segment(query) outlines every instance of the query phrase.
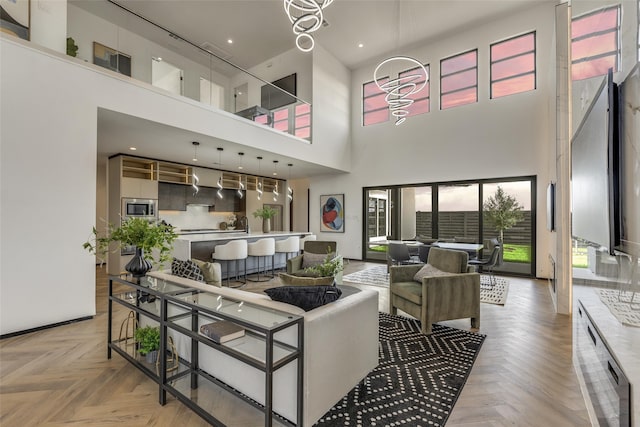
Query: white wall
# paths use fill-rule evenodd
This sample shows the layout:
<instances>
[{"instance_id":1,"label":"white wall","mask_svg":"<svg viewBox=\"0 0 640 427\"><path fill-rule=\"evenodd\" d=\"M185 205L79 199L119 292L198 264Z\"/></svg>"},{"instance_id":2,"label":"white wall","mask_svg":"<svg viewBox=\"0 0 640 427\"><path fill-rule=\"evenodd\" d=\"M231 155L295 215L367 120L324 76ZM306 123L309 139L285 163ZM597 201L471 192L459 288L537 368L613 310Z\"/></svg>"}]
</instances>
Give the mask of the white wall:
<instances>
[{"instance_id":1,"label":"white wall","mask_svg":"<svg viewBox=\"0 0 640 427\"><path fill-rule=\"evenodd\" d=\"M61 53L66 53L67 4L67 0L31 0L30 5L30 40L35 43Z\"/></svg>"},{"instance_id":2,"label":"white wall","mask_svg":"<svg viewBox=\"0 0 640 427\"><path fill-rule=\"evenodd\" d=\"M95 108L87 98L68 104L60 102L75 93L84 70L51 60L47 55L37 54L17 42L2 38L0 44L2 53L0 86L1 90L0 171L0 197L2 208L0 230L2 251L0 255L0 333L5 334L95 314L95 260L81 246L88 239L95 220L96 206L96 149L97 117ZM94 79L89 84L98 84Z\"/></svg>"},{"instance_id":3,"label":"white wall","mask_svg":"<svg viewBox=\"0 0 640 427\"><path fill-rule=\"evenodd\" d=\"M311 179L311 231L319 232L318 198L320 194L345 193L345 234L331 234L338 242L345 257L362 258L362 186L422 183L455 180L533 175L538 177L538 208L541 213L545 210L545 188L548 181L550 148L554 146L555 110L551 108L554 98L552 57L554 53L554 4L547 3L526 11L491 22L403 52L431 65L431 113L408 118L400 127L391 122L365 127L361 125L361 84L372 80L373 71L381 58L352 72L351 119L352 138L351 171L349 175L328 176ZM489 97L489 47L490 43L533 30L537 30L537 90L492 100ZM475 104L439 111L439 60L473 48L479 48L478 89L479 102ZM537 222L538 259L546 259L549 251L549 233L545 230L544 215L539 215ZM537 275L544 277L548 274L548 263L538 263ZM328 237L325 232L319 238Z\"/></svg>"}]
</instances>

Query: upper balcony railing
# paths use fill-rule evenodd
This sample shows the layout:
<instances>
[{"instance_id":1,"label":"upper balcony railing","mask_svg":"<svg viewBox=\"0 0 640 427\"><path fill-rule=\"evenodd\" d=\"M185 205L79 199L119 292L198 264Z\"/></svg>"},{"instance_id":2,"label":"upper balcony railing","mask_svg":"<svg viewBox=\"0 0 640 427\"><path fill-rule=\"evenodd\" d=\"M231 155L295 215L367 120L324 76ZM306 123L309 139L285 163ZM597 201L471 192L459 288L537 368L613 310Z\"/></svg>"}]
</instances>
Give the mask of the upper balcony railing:
<instances>
[{"instance_id":1,"label":"upper balcony railing","mask_svg":"<svg viewBox=\"0 0 640 427\"><path fill-rule=\"evenodd\" d=\"M275 82L278 86L262 79L225 59L226 52L216 46L209 44L199 45L160 25L110 0L85 2L68 2L67 34L79 48L77 56L86 61L150 84L174 94L184 96L300 138L311 141L311 104L295 96L295 73ZM279 86L290 88L291 92L283 91Z\"/></svg>"}]
</instances>

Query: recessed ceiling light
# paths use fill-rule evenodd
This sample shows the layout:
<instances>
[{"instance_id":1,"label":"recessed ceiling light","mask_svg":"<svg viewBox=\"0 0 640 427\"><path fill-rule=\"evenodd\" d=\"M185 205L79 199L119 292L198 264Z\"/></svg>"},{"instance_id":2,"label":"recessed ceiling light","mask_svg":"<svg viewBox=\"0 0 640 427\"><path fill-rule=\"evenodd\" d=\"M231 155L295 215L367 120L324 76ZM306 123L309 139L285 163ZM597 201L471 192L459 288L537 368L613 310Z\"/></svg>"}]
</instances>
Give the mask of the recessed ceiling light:
<instances>
[{"instance_id":1,"label":"recessed ceiling light","mask_svg":"<svg viewBox=\"0 0 640 427\"><path fill-rule=\"evenodd\" d=\"M232 44L233 42L233 40L232 39L228 39L227 42L228 44Z\"/></svg>"},{"instance_id":2,"label":"recessed ceiling light","mask_svg":"<svg viewBox=\"0 0 640 427\"><path fill-rule=\"evenodd\" d=\"M129 150L134 151L138 150L136 149L138 148L131 146L133 147L129 147Z\"/></svg>"},{"instance_id":3,"label":"recessed ceiling light","mask_svg":"<svg viewBox=\"0 0 640 427\"><path fill-rule=\"evenodd\" d=\"M359 43L358 46L360 48L362 48L364 46L363 43Z\"/></svg>"}]
</instances>

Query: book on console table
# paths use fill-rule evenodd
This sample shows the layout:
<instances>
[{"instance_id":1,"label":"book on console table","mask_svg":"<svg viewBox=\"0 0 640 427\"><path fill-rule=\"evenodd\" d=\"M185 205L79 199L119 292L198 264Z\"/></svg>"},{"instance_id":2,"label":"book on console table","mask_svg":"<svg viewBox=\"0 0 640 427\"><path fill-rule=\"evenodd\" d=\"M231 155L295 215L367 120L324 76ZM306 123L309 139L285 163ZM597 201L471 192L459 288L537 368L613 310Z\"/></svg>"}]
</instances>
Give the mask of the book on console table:
<instances>
[{"instance_id":1,"label":"book on console table","mask_svg":"<svg viewBox=\"0 0 640 427\"><path fill-rule=\"evenodd\" d=\"M202 325L200 328L200 333L211 339L215 342L221 344L234 339L239 338L245 335L245 329L238 325L232 322L224 320L220 320L215 322Z\"/></svg>"}]
</instances>

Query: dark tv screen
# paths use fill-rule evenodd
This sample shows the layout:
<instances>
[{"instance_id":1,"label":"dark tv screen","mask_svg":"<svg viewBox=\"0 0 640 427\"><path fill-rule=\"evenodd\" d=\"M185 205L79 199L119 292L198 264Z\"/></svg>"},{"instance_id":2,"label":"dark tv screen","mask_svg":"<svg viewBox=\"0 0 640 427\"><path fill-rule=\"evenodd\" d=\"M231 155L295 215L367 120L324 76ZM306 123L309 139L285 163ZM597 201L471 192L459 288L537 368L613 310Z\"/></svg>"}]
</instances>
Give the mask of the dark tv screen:
<instances>
[{"instance_id":1,"label":"dark tv screen","mask_svg":"<svg viewBox=\"0 0 640 427\"><path fill-rule=\"evenodd\" d=\"M572 169L571 177L572 211L572 233L573 237L593 246L602 247L612 250L612 226L613 222L612 211L612 199L613 195L611 190L612 166L610 154L612 153L614 140L612 130L616 125L615 108L610 108L610 99L614 86L611 73L604 79L597 92L579 127L573 136L571 145Z\"/></svg>"},{"instance_id":2,"label":"dark tv screen","mask_svg":"<svg viewBox=\"0 0 640 427\"><path fill-rule=\"evenodd\" d=\"M629 254L636 257L640 256L640 63L637 64L619 86L620 147L619 162L619 177L618 232L615 250Z\"/></svg>"},{"instance_id":3,"label":"dark tv screen","mask_svg":"<svg viewBox=\"0 0 640 427\"><path fill-rule=\"evenodd\" d=\"M270 110L276 109L296 102L297 88L296 74L295 73L272 82L273 86L267 84L261 87L261 106Z\"/></svg>"}]
</instances>

